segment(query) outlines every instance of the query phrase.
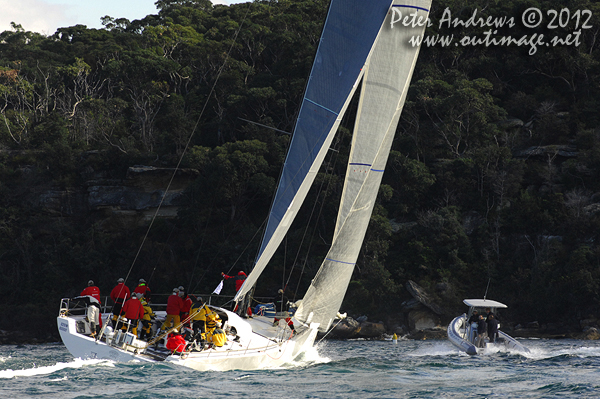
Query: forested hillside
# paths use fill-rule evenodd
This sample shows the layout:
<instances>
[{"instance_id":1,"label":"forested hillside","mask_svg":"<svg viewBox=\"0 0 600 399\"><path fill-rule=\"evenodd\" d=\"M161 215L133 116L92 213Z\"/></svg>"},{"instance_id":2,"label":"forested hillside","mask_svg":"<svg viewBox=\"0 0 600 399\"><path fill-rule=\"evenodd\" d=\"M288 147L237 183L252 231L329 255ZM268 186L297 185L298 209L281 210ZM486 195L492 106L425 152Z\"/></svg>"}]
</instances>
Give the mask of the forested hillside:
<instances>
[{"instance_id":1,"label":"forested hillside","mask_svg":"<svg viewBox=\"0 0 600 399\"><path fill-rule=\"evenodd\" d=\"M27 31L15 22L13 29L0 34L0 328L7 329L16 316L32 315L52 330L61 297L78 294L92 278L106 295L119 277L127 277L131 286L143 276L155 292L169 292L173 286L186 285L194 292L209 293L220 282L220 272L232 273L251 268L290 136L295 120L327 10L328 0L262 0L230 6L212 5L209 0L159 0L157 14L133 21L106 16L103 30L89 29L81 25L62 28L50 37ZM592 1L434 1L427 35L454 35L455 45L423 45L369 229L342 311L382 319L410 297L404 286L409 279L418 282L446 307L449 315L462 310L462 298L483 296L489 283L488 297L509 304L511 320L551 322L561 319L574 322L600 313L600 4ZM301 298L325 252L333 231L353 123L352 105L306 205L272 263L270 284L257 288L257 295L267 295L284 283ZM122 201L105 207L90 202L91 185L116 186L127 180L128 168L139 165L174 169L184 153L180 167L196 173L178 201L178 216L157 218L149 231L147 218L133 226L105 222L120 212L144 213ZM462 37L485 36L491 29L496 37L541 34L565 39L564 44L532 46L458 42ZM514 17L514 25L501 27L444 23L445 9L464 22L476 13L478 19ZM534 29L523 26L522 15L533 6L543 11L543 23ZM547 10L557 10L556 29L551 29L552 14Z\"/></svg>"}]
</instances>

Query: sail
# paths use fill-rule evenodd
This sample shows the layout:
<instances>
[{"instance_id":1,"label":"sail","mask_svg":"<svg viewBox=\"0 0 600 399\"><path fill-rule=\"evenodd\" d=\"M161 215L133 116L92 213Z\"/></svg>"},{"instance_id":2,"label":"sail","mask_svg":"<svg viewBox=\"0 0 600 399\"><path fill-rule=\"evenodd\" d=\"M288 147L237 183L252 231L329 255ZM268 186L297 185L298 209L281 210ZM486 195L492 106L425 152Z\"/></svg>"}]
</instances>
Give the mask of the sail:
<instances>
[{"instance_id":1,"label":"sail","mask_svg":"<svg viewBox=\"0 0 600 399\"><path fill-rule=\"evenodd\" d=\"M431 0L415 0L407 1L395 0L384 25L365 70L353 136L352 147L332 247L304 297L295 315L299 321L320 323L320 331L327 331L340 307L352 274L368 226L392 143L417 58L419 48L410 46L409 39L413 36L423 34ZM397 20L414 13L424 21L421 26L406 26Z\"/></svg>"},{"instance_id":2,"label":"sail","mask_svg":"<svg viewBox=\"0 0 600 399\"><path fill-rule=\"evenodd\" d=\"M254 267L234 299L237 301L251 289L281 242L301 205L321 165L345 111L362 75L364 66L393 0L332 0L325 23L299 114L274 200L272 206L260 250Z\"/></svg>"}]
</instances>

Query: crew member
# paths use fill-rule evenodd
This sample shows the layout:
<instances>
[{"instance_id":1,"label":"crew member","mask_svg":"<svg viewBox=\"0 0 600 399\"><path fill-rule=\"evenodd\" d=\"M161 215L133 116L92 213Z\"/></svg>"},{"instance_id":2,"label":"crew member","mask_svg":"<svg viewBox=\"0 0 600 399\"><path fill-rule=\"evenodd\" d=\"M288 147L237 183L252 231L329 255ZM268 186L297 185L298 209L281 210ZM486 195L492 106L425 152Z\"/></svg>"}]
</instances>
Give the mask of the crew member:
<instances>
[{"instance_id":1,"label":"crew member","mask_svg":"<svg viewBox=\"0 0 600 399\"><path fill-rule=\"evenodd\" d=\"M182 300L182 306L180 312L180 317L181 323L185 326L190 327L190 321L188 318L193 301L187 294L183 286L179 286L179 295Z\"/></svg>"},{"instance_id":2,"label":"crew member","mask_svg":"<svg viewBox=\"0 0 600 399\"><path fill-rule=\"evenodd\" d=\"M146 300L142 297L140 301L144 309L144 315L142 321L142 326L139 339L145 339L146 337L151 338L151 332L152 322L156 316L149 304Z\"/></svg>"},{"instance_id":3,"label":"crew member","mask_svg":"<svg viewBox=\"0 0 600 399\"><path fill-rule=\"evenodd\" d=\"M479 314L477 310L473 310L473 312L471 316L468 320L468 326L470 327L469 332L469 341L474 344L476 343L477 335L477 328L479 321Z\"/></svg>"},{"instance_id":4,"label":"crew member","mask_svg":"<svg viewBox=\"0 0 600 399\"><path fill-rule=\"evenodd\" d=\"M147 286L146 282L142 277L139 281L138 286L134 289L133 293L141 293L145 299L145 300L149 302L150 301L151 291L149 287Z\"/></svg>"},{"instance_id":5,"label":"crew member","mask_svg":"<svg viewBox=\"0 0 600 399\"><path fill-rule=\"evenodd\" d=\"M220 327L222 327L222 323L217 321L216 326L216 327L212 333L211 337L211 341L213 345L217 347L221 347L226 343L227 339L225 331Z\"/></svg>"},{"instance_id":6,"label":"crew member","mask_svg":"<svg viewBox=\"0 0 600 399\"><path fill-rule=\"evenodd\" d=\"M183 303L182 298L178 295L179 289L174 287L172 295L169 296L166 309L167 315L162 327L163 330L166 330L172 326L178 328L180 324L180 314Z\"/></svg>"},{"instance_id":7,"label":"crew member","mask_svg":"<svg viewBox=\"0 0 600 399\"><path fill-rule=\"evenodd\" d=\"M183 337L179 334L177 329L176 329L169 334L167 339L166 348L172 351L172 352L176 352L180 353L185 351L185 348L187 344Z\"/></svg>"},{"instance_id":8,"label":"crew member","mask_svg":"<svg viewBox=\"0 0 600 399\"><path fill-rule=\"evenodd\" d=\"M485 348L485 338L487 330L487 325L486 321L483 316L484 315L479 315L479 319L477 329L478 338L477 339L477 346L483 348Z\"/></svg>"},{"instance_id":9,"label":"crew member","mask_svg":"<svg viewBox=\"0 0 600 399\"><path fill-rule=\"evenodd\" d=\"M488 337L491 343L496 343L498 339L499 335L498 330L498 325L499 325L498 321L495 317L494 314L490 314L486 320L487 324L487 331Z\"/></svg>"},{"instance_id":10,"label":"crew member","mask_svg":"<svg viewBox=\"0 0 600 399\"><path fill-rule=\"evenodd\" d=\"M80 296L90 296L96 299L100 304L101 301L100 294L100 290L96 285L95 287L94 282L93 280L89 280L88 282L88 286L81 292Z\"/></svg>"},{"instance_id":11,"label":"crew member","mask_svg":"<svg viewBox=\"0 0 600 399\"><path fill-rule=\"evenodd\" d=\"M284 289L278 289L277 295L274 299L276 313L274 319L273 326L277 326L280 319L284 319L292 331L296 331L291 318L289 315L289 309L290 303L287 297L284 293Z\"/></svg>"},{"instance_id":12,"label":"crew member","mask_svg":"<svg viewBox=\"0 0 600 399\"><path fill-rule=\"evenodd\" d=\"M98 308L100 309L100 313L98 319L97 330L99 331L102 327L102 323L103 323L101 315L101 309L100 305L101 305L100 290L96 285L95 287L94 282L93 280L89 280L88 282L88 286L81 292L80 296L90 296L94 298L98 301Z\"/></svg>"},{"instance_id":13,"label":"crew member","mask_svg":"<svg viewBox=\"0 0 600 399\"><path fill-rule=\"evenodd\" d=\"M205 325L206 321L206 313L210 311L204 303L201 297L195 299L190 310L191 319L192 323L192 327L194 331L195 336L199 333L197 332L203 333L207 330Z\"/></svg>"},{"instance_id":14,"label":"crew member","mask_svg":"<svg viewBox=\"0 0 600 399\"><path fill-rule=\"evenodd\" d=\"M213 310L207 307L206 307L208 311L206 313L206 320L205 325L206 335L209 336L211 335L217 326L217 323L222 321L221 320L218 314Z\"/></svg>"},{"instance_id":15,"label":"crew member","mask_svg":"<svg viewBox=\"0 0 600 399\"><path fill-rule=\"evenodd\" d=\"M116 327L117 320L121 313L122 307L126 299L131 297L131 293L129 288L124 284L124 279L119 277L118 283L111 292L110 296L114 303L112 311L113 315L112 320L113 328L117 328Z\"/></svg>"},{"instance_id":16,"label":"crew member","mask_svg":"<svg viewBox=\"0 0 600 399\"><path fill-rule=\"evenodd\" d=\"M235 282L236 292L240 289L244 282L247 277L247 276L243 271L239 271L236 276L231 276L227 275L222 272L221 274L223 278L227 279L236 278Z\"/></svg>"},{"instance_id":17,"label":"crew member","mask_svg":"<svg viewBox=\"0 0 600 399\"><path fill-rule=\"evenodd\" d=\"M141 293L136 293L133 297L126 301L123 307L122 312L129 322L132 327L132 333L137 336L137 329L139 321L143 319L145 313L144 308L139 299L143 297ZM124 325L121 330L126 330Z\"/></svg>"}]
</instances>

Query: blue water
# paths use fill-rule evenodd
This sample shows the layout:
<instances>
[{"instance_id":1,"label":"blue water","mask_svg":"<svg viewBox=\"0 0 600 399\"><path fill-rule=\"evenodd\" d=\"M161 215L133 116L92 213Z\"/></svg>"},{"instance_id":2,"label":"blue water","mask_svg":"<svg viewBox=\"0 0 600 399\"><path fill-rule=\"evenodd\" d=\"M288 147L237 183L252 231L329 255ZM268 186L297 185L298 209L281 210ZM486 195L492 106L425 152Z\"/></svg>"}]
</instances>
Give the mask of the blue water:
<instances>
[{"instance_id":1,"label":"blue water","mask_svg":"<svg viewBox=\"0 0 600 399\"><path fill-rule=\"evenodd\" d=\"M313 352L285 368L258 371L198 372L169 364L115 363L109 361L73 359L62 344L11 346L0 346L0 398L127 398L131 399L154 398L184 399L189 398L504 398L600 398L600 342L568 340L520 340L531 349L531 354L496 352L474 357L459 353L449 342L442 340L413 341L401 340L396 344L390 341L355 341L322 341Z\"/></svg>"}]
</instances>

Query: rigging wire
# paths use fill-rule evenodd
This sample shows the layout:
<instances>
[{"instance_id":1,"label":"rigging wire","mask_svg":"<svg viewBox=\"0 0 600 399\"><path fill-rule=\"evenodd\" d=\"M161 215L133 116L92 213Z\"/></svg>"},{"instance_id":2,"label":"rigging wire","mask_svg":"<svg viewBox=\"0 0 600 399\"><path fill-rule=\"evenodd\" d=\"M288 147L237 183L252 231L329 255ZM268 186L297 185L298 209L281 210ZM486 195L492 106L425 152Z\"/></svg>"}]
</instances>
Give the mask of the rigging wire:
<instances>
[{"instance_id":1,"label":"rigging wire","mask_svg":"<svg viewBox=\"0 0 600 399\"><path fill-rule=\"evenodd\" d=\"M157 267L160 263L162 259L162 257L165 251L166 245L164 245L155 263L149 278L148 279L148 283L149 285L152 280L152 279ZM167 238L166 243L168 243L169 242L172 235L175 230L175 226L174 225Z\"/></svg>"},{"instance_id":2,"label":"rigging wire","mask_svg":"<svg viewBox=\"0 0 600 399\"><path fill-rule=\"evenodd\" d=\"M200 242L200 246L197 250L197 255L194 263L194 267L192 269L192 274L189 281L188 286L191 288L192 283L194 274L199 261L200 255L201 254L208 229L209 221L210 221L216 200L213 196L213 202L210 207L210 211L206 220L206 225L204 229L204 233ZM195 290L206 273L208 268L205 268L204 272L198 282L194 288ZM190 292L194 292L190 288Z\"/></svg>"},{"instance_id":3,"label":"rigging wire","mask_svg":"<svg viewBox=\"0 0 600 399\"><path fill-rule=\"evenodd\" d=\"M204 104L190 134L168 184L162 196L145 234L133 260L125 279L127 281L146 241L160 210L168 192L179 169L183 159L190 145L192 139L198 127L206 109L209 101L215 91L216 85L230 57L231 53L250 10L252 3L249 2L244 16L240 24L233 37L233 39L222 65L219 70Z\"/></svg>"}]
</instances>

